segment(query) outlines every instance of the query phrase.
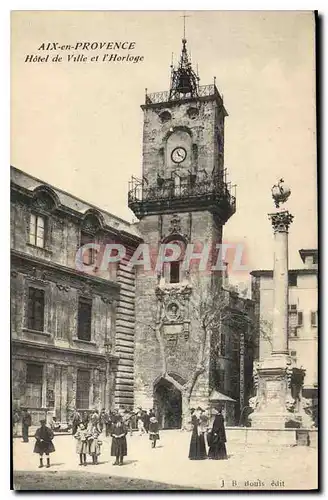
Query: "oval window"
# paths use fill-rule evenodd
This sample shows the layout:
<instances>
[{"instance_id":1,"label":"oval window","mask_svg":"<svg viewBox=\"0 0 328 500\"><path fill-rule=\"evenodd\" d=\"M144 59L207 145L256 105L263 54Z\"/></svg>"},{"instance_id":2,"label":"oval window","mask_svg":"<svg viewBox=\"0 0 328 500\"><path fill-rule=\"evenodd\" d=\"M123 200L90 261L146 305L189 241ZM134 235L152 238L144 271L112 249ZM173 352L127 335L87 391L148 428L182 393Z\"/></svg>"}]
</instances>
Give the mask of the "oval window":
<instances>
[{"instance_id":1,"label":"oval window","mask_svg":"<svg viewBox=\"0 0 328 500\"><path fill-rule=\"evenodd\" d=\"M163 111L159 116L162 122L164 123L168 121L172 118L171 114L167 111Z\"/></svg>"},{"instance_id":2,"label":"oval window","mask_svg":"<svg viewBox=\"0 0 328 500\"><path fill-rule=\"evenodd\" d=\"M194 107L192 107L187 110L187 114L190 119L194 119L198 117L199 113L198 109Z\"/></svg>"}]
</instances>

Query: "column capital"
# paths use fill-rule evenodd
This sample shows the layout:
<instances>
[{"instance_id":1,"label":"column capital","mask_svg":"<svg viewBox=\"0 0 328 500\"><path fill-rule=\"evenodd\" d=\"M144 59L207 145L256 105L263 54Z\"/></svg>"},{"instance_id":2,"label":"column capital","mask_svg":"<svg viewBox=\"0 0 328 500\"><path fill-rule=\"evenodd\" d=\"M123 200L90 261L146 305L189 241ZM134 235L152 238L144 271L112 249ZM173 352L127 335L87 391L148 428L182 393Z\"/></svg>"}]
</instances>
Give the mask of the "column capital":
<instances>
[{"instance_id":1,"label":"column capital","mask_svg":"<svg viewBox=\"0 0 328 500\"><path fill-rule=\"evenodd\" d=\"M274 233L283 232L288 233L289 226L292 222L294 218L293 214L288 213L290 212L286 210L284 211L268 214L268 216L271 221L274 232Z\"/></svg>"}]
</instances>

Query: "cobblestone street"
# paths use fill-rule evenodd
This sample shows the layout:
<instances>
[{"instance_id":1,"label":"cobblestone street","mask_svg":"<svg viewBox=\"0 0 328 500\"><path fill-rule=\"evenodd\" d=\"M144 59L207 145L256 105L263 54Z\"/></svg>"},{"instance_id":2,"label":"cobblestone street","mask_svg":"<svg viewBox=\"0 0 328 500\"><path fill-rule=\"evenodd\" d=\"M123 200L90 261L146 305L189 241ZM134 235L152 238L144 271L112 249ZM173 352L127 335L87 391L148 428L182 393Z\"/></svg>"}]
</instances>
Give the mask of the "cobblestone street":
<instances>
[{"instance_id":1,"label":"cobblestone street","mask_svg":"<svg viewBox=\"0 0 328 500\"><path fill-rule=\"evenodd\" d=\"M161 431L161 438L156 449L152 449L147 436L128 436L128 454L123 467L112 466L113 459L110 455L110 438L103 438L102 452L99 465L90 465L91 457L87 467L80 467L75 449L75 441L72 436L56 436L54 440L56 452L51 455L52 464L50 469L38 469L39 461L38 455L33 454L34 439L30 438L30 443L22 443L20 438L14 439L13 449L14 461L14 483L16 489L48 489L53 487L57 489L153 489L197 488L204 489L313 489L317 488L317 449L308 447L289 447L247 446L226 443L229 459L225 461L189 461L188 456L190 433L178 431ZM70 476L69 471L75 472ZM15 479L15 472L19 473Z\"/></svg>"}]
</instances>

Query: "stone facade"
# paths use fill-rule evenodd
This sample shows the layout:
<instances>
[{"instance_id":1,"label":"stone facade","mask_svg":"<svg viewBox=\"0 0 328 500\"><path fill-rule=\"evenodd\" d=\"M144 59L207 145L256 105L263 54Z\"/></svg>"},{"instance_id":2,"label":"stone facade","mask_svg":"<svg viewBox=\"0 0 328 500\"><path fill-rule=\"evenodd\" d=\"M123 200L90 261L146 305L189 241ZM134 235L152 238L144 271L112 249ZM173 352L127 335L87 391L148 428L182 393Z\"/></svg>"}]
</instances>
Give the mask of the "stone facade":
<instances>
[{"instance_id":1,"label":"stone facade","mask_svg":"<svg viewBox=\"0 0 328 500\"><path fill-rule=\"evenodd\" d=\"M210 406L210 393L216 388L236 398L239 415L240 394L245 388L245 378L240 379L240 365L244 375L245 360L249 353L248 345L240 361L241 344L239 332L228 324L206 326L203 309L210 308L212 312L221 306L218 295L223 283L223 270L213 270L218 259L218 246L222 241L223 226L235 210L235 200L227 183L224 167L224 121L227 114L221 97L214 84L190 98L183 97L170 100L165 92L147 95L145 104L141 106L144 112L142 181L132 180L129 195L129 205L140 220L138 230L149 247L153 265L162 245L173 243L181 247L181 257L172 263L165 263L158 269L153 267L151 272L138 268L136 276L135 378L134 383L135 403L139 406L157 409L161 425L165 427L180 427L190 415L190 407ZM182 263L189 245L195 254L210 249L205 267L201 270L196 256L186 268ZM232 348L233 340L237 335L239 341ZM246 373L252 373L247 360ZM178 275L172 276L173 263ZM219 345L223 341L225 347L220 350Z\"/></svg>"},{"instance_id":2,"label":"stone facade","mask_svg":"<svg viewBox=\"0 0 328 500\"><path fill-rule=\"evenodd\" d=\"M29 406L35 424L42 415L52 415L63 421L67 420L71 412L78 404L76 399L78 371L89 372L88 399L80 410L98 409L124 403L130 407L134 405L133 392L134 309L134 273L125 271L123 262L117 267L112 264L97 267L97 263L84 273L77 268L76 255L81 245L81 232L87 230L91 239L101 246L97 258L101 258L103 245L109 242L123 243L129 253L141 241L134 228L124 221L99 210L12 167L11 218L11 307L13 370L12 386L13 404L17 407ZM30 328L28 316L29 289L31 289L41 291L44 298L43 326L35 330ZM78 308L80 296L89 301L92 309L89 340L78 338ZM39 246L31 242L31 214L42 217L45 226L43 243ZM32 385L31 390L38 394L34 400L28 390L28 369L39 372L40 383ZM31 407L31 400L37 402L37 407Z\"/></svg>"}]
</instances>

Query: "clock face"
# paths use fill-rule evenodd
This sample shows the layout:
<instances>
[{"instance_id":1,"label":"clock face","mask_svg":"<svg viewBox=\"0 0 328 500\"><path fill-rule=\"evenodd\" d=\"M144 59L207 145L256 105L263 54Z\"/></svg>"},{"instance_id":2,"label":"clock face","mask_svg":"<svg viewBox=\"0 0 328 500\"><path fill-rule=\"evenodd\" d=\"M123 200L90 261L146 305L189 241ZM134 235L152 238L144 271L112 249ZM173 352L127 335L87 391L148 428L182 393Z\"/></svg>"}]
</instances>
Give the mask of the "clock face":
<instances>
[{"instance_id":1,"label":"clock face","mask_svg":"<svg viewBox=\"0 0 328 500\"><path fill-rule=\"evenodd\" d=\"M182 163L185 159L187 155L187 154L186 150L182 147L177 147L172 151L171 155L171 158L174 163Z\"/></svg>"}]
</instances>

